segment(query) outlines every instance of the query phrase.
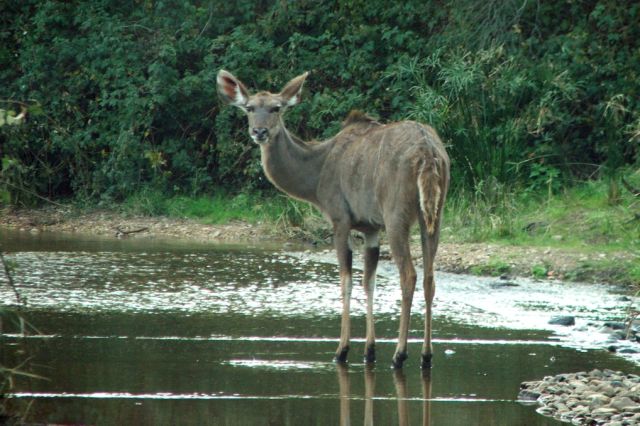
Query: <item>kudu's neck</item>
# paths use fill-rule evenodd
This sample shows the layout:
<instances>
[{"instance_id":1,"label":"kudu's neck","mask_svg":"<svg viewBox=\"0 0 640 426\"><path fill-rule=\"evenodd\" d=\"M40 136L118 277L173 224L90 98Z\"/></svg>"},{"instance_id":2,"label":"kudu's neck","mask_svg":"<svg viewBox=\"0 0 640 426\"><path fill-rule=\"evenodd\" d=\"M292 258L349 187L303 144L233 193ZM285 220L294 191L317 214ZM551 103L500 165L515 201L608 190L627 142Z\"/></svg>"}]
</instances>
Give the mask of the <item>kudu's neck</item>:
<instances>
[{"instance_id":1,"label":"kudu's neck","mask_svg":"<svg viewBox=\"0 0 640 426\"><path fill-rule=\"evenodd\" d=\"M263 168L268 179L277 187L284 192L296 198L317 204L317 190L320 173L328 152L329 144L308 145L289 133L281 121L278 132L268 144L261 146L261 157Z\"/></svg>"}]
</instances>

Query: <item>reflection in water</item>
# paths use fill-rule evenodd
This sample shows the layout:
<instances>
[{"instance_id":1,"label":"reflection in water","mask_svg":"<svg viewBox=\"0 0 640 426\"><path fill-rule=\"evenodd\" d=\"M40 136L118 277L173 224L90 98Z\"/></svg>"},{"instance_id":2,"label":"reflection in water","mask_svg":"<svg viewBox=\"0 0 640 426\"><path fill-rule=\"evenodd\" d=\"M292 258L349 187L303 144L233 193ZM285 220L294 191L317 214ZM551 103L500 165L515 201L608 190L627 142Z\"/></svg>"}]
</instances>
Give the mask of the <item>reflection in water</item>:
<instances>
[{"instance_id":1,"label":"reflection in water","mask_svg":"<svg viewBox=\"0 0 640 426\"><path fill-rule=\"evenodd\" d=\"M401 426L405 426L409 425L409 415L407 407L408 390L406 377L403 371L396 369L394 372L394 384L396 391L397 398L398 420L398 424Z\"/></svg>"},{"instance_id":2,"label":"reflection in water","mask_svg":"<svg viewBox=\"0 0 640 426\"><path fill-rule=\"evenodd\" d=\"M354 399L351 394L350 377L347 364L337 363L336 366L339 388L340 410L340 426L351 426L351 400ZM410 399L408 388L407 380L403 370L396 369L393 373L394 384L396 391L398 426L410 426L410 421L408 403ZM364 419L363 424L366 426L374 426L375 373L373 366L367 365L364 371L364 397L365 401L364 408ZM422 426L428 426L431 424L431 374L430 370L424 370L421 375L422 381Z\"/></svg>"},{"instance_id":3,"label":"reflection in water","mask_svg":"<svg viewBox=\"0 0 640 426\"><path fill-rule=\"evenodd\" d=\"M375 393L375 373L372 365L367 364L365 368L364 374L365 386L365 405L364 426L371 426L374 424L373 417L373 400Z\"/></svg>"},{"instance_id":4,"label":"reflection in water","mask_svg":"<svg viewBox=\"0 0 640 426\"><path fill-rule=\"evenodd\" d=\"M342 363L336 363L339 387L340 411L340 426L348 426L351 424L350 419L350 380L347 365Z\"/></svg>"},{"instance_id":5,"label":"reflection in water","mask_svg":"<svg viewBox=\"0 0 640 426\"><path fill-rule=\"evenodd\" d=\"M423 403L423 426L429 426L431 422L431 399L432 395L431 374L431 370L422 370L422 381Z\"/></svg>"},{"instance_id":6,"label":"reflection in water","mask_svg":"<svg viewBox=\"0 0 640 426\"><path fill-rule=\"evenodd\" d=\"M354 363L350 369L330 362L337 340L335 333L341 307L334 266L282 253L247 248L175 247L119 241L117 245L66 243L47 244L43 235L29 244L9 238L0 229L0 239L17 267L18 286L30 303L21 314L43 334L24 338L11 326L0 333L0 365L18 366L27 354L33 358L34 373L48 377L49 381L17 376L10 400L30 407L25 421L37 424L76 424L205 425L228 426L300 424L332 425L341 424L411 424L440 425L545 426L558 424L515 402L520 382L577 369L610 368L634 373L638 368L603 351L575 352L548 338L548 333L483 327L477 325L501 323L486 320L498 314L490 308L498 302L527 300L531 292L525 285L484 292L481 279L444 275L438 301L440 316L436 318L437 333L433 387L429 376L419 379L418 365L411 359L404 373L387 370L387 362L378 363L377 371ZM400 288L382 269L376 299L379 359L391 359L395 345ZM364 336L366 300L362 288L354 287L353 335ZM0 309L13 295L0 275ZM422 317L416 313L411 335L422 336ZM421 339L410 339L410 353L419 354ZM612 297L595 293L598 299L615 303ZM509 317L519 321L523 316L507 309ZM365 341L353 338L357 350L363 349ZM554 298L565 303L570 297L558 297Z\"/></svg>"}]
</instances>

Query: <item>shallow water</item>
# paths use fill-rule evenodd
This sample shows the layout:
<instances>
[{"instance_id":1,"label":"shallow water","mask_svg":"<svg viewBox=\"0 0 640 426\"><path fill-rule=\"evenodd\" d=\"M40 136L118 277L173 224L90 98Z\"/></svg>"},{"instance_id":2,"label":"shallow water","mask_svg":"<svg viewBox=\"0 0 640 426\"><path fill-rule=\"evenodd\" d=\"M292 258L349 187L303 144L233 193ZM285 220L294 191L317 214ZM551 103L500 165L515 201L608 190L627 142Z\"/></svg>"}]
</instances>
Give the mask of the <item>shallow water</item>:
<instances>
[{"instance_id":1,"label":"shallow water","mask_svg":"<svg viewBox=\"0 0 640 426\"><path fill-rule=\"evenodd\" d=\"M613 291L548 287L537 296L527 281L505 287L483 279L438 273L438 293L434 323L434 367L428 377L419 370L423 303L416 297L411 327L410 357L401 373L390 369L399 312L399 290L392 266L381 264L376 297L377 365L371 370L362 363L364 327L364 293L354 289L352 351L348 368L330 362L338 342L340 303L336 269L330 256L319 252L289 253L270 248L196 245L143 240L117 241L44 234L35 235L0 230L0 240L9 260L16 263L16 283L29 304L22 316L41 332L25 338L6 320L1 338L0 365L16 366L29 356L28 370L49 380L18 377L8 399L13 410L26 411L27 421L75 424L148 424L277 425L318 424L545 425L558 423L515 401L520 382L554 374L596 368L610 368L639 373L638 365L594 347L546 324L547 315L578 309L580 322L620 316ZM0 281L0 303L11 306L14 296L3 277ZM565 291L577 295L567 301Z\"/></svg>"}]
</instances>

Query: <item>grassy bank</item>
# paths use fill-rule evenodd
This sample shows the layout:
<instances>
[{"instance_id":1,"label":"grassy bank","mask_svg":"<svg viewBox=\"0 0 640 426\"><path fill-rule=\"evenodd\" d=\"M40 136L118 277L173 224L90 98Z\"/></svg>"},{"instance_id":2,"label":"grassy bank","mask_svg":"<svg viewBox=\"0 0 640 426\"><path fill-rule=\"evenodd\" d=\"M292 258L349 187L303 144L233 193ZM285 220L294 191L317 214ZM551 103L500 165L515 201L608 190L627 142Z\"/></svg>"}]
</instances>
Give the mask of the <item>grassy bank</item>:
<instances>
[{"instance_id":1,"label":"grassy bank","mask_svg":"<svg viewBox=\"0 0 640 426\"><path fill-rule=\"evenodd\" d=\"M553 194L536 194L514 191L501 191L473 194L456 194L449 199L443 234L443 241L466 243L481 242L512 246L562 249L573 253L584 253L588 259L582 262L566 276L567 279L582 280L591 275L606 277L611 281L640 284L640 200L629 193L620 194L616 203L609 202L609 185L600 181L593 181ZM508 259L495 258L474 272L481 274L499 274L508 271ZM531 264L531 276L544 277L550 269L550 264ZM629 254L625 260L615 255L619 253Z\"/></svg>"},{"instance_id":2,"label":"grassy bank","mask_svg":"<svg viewBox=\"0 0 640 426\"><path fill-rule=\"evenodd\" d=\"M331 234L325 221L317 210L306 203L295 200L278 193L261 194L253 192L229 193L222 191L214 195L192 197L178 196L167 198L163 193L151 190L144 190L132 196L116 207L126 214L149 216L165 216L179 218L195 219L206 224L225 224L237 220L255 224L265 223L270 224L277 228L278 232L292 238L302 238L313 241L326 240Z\"/></svg>"},{"instance_id":3,"label":"grassy bank","mask_svg":"<svg viewBox=\"0 0 640 426\"><path fill-rule=\"evenodd\" d=\"M445 243L489 243L506 246L549 248L560 249L590 255L565 277L580 280L592 274L611 277L613 281L640 284L640 201L630 193L621 193L617 203L609 203L609 186L603 181L594 181L552 193L532 193L485 185L483 189L474 193L457 192L449 196L441 239ZM126 200L119 208L126 214L189 218L211 224L223 224L237 219L251 223L271 223L284 235L325 242L330 235L330 229L317 211L306 204L275 193L264 195L253 193L222 193L212 196L189 197L181 196L167 198L160 192L142 191ZM478 274L500 274L509 272L509 258L496 257L472 271ZM531 265L531 276L544 277L552 267L544 263ZM613 255L621 252L628 254L624 259Z\"/></svg>"},{"instance_id":4,"label":"grassy bank","mask_svg":"<svg viewBox=\"0 0 640 426\"><path fill-rule=\"evenodd\" d=\"M494 194L454 194L448 201L444 233L446 239L462 242L479 242L483 241L502 242L506 244L565 247L588 251L606 252L616 250L640 251L640 200L629 193L621 195L617 203L611 203L608 199L608 186L602 182L589 182L571 189L566 189L556 194L536 194L514 191L505 191Z\"/></svg>"}]
</instances>

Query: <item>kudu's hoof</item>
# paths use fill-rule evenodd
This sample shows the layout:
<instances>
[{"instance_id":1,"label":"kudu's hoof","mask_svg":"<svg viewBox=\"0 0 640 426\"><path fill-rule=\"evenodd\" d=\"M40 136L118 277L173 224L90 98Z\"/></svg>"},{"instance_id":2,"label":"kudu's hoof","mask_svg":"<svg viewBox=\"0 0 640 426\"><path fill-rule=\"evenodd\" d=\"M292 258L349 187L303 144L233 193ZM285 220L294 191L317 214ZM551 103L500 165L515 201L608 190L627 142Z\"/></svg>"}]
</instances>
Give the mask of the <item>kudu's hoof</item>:
<instances>
[{"instance_id":1,"label":"kudu's hoof","mask_svg":"<svg viewBox=\"0 0 640 426\"><path fill-rule=\"evenodd\" d=\"M347 361L348 354L349 350L349 347L344 347L341 351L337 352L334 358L334 361L338 363L346 363Z\"/></svg>"},{"instance_id":2,"label":"kudu's hoof","mask_svg":"<svg viewBox=\"0 0 640 426\"><path fill-rule=\"evenodd\" d=\"M422 354L422 359L421 368L425 370L427 370L431 368L432 366L432 360L433 354L429 353L425 354Z\"/></svg>"},{"instance_id":3,"label":"kudu's hoof","mask_svg":"<svg viewBox=\"0 0 640 426\"><path fill-rule=\"evenodd\" d=\"M375 354L375 347L376 346L372 345L367 347L364 356L364 362L368 364L370 364L374 363L376 359Z\"/></svg>"},{"instance_id":4,"label":"kudu's hoof","mask_svg":"<svg viewBox=\"0 0 640 426\"><path fill-rule=\"evenodd\" d=\"M392 365L394 369L401 369L403 366L404 361L408 358L408 356L406 352L402 352L400 353L396 353L393 358L392 361Z\"/></svg>"}]
</instances>

